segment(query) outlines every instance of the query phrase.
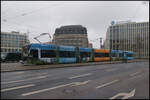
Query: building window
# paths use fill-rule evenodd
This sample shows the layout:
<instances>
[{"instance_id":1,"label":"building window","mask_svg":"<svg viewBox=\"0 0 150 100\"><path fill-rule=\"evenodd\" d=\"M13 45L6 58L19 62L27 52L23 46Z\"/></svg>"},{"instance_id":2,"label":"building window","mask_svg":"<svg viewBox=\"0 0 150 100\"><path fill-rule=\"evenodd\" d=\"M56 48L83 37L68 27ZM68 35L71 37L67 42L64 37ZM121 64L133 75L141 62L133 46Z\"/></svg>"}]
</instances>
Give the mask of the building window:
<instances>
[{"instance_id":1,"label":"building window","mask_svg":"<svg viewBox=\"0 0 150 100\"><path fill-rule=\"evenodd\" d=\"M4 52L3 48L1 48L1 52Z\"/></svg>"}]
</instances>

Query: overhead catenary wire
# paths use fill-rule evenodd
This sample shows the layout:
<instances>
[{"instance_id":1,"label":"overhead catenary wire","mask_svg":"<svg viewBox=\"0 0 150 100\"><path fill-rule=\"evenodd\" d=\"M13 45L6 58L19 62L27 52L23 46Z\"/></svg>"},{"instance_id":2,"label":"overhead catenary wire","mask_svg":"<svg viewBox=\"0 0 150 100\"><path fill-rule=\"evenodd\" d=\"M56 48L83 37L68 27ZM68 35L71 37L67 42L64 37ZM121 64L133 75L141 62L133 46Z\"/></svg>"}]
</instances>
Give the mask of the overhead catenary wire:
<instances>
[{"instance_id":1,"label":"overhead catenary wire","mask_svg":"<svg viewBox=\"0 0 150 100\"><path fill-rule=\"evenodd\" d=\"M70 5L65 6L67 5L64 6L63 4L66 2L63 3L58 3L53 5L49 7L48 5L48 7L44 7L31 11L27 12L14 16L8 19L12 19L16 18L21 17L32 14L41 10L45 10L43 9L54 7L52 6L57 7L69 7ZM128 7L130 6L133 7L137 5L112 5L114 6L110 5L86 5L81 7ZM71 7L76 7L74 6L78 7L78 5L71 5ZM80 4L79 6L81 6ZM50 9L46 9L48 10ZM67 4L68 3L66 3L66 4ZM60 4L61 4L61 5L60 6Z\"/></svg>"},{"instance_id":2,"label":"overhead catenary wire","mask_svg":"<svg viewBox=\"0 0 150 100\"><path fill-rule=\"evenodd\" d=\"M9 18L10 21L12 19L14 20L15 18L18 18L18 17L23 17L23 16L26 16L38 12L41 10L47 9L48 11L49 9L46 8L52 8L52 7L54 8L60 5L60 4L62 4L62 3L58 3L50 6L46 6L46 7L44 7L27 12L24 13L21 13L22 14L17 15L10 18ZM53 6L54 6L54 7Z\"/></svg>"},{"instance_id":3,"label":"overhead catenary wire","mask_svg":"<svg viewBox=\"0 0 150 100\"><path fill-rule=\"evenodd\" d=\"M137 8L136 9L135 13L133 13L132 18L133 19L137 16L143 4L144 5L148 5L149 3L149 1L143 1L141 5L141 3L136 5Z\"/></svg>"},{"instance_id":4,"label":"overhead catenary wire","mask_svg":"<svg viewBox=\"0 0 150 100\"><path fill-rule=\"evenodd\" d=\"M25 15L23 15L23 16L29 15L35 13L35 12L38 12L38 8L37 11L35 10L34 11L28 12L27 13L24 13ZM98 39L96 39L92 41L98 41ZM22 16L21 14L18 17L20 16ZM94 6L93 4L92 6ZM58 6L61 7L61 6ZM43 10L41 9L41 10ZM90 5L89 5L90 6ZM102 7L102 6L101 7ZM105 6L106 7L106 6ZM40 9L39 9L40 10ZM23 13L22 13L23 14ZM16 17L17 18L17 17ZM9 20L8 20L9 21Z\"/></svg>"},{"instance_id":5,"label":"overhead catenary wire","mask_svg":"<svg viewBox=\"0 0 150 100\"><path fill-rule=\"evenodd\" d=\"M3 22L3 24L6 24L11 26L11 24L13 24L20 27L29 28L33 30L37 30L40 28L38 27L37 27L30 25L25 25L23 26L22 24L14 22L9 22L11 21L7 22ZM39 31L37 31L37 32L38 32Z\"/></svg>"}]
</instances>

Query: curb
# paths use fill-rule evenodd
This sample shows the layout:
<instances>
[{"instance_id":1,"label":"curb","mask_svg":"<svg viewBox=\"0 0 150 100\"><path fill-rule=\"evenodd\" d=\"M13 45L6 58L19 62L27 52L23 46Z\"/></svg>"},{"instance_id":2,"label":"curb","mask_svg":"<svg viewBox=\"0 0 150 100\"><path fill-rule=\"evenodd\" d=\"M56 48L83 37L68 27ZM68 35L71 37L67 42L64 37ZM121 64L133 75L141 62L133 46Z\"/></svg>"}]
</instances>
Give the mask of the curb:
<instances>
[{"instance_id":1,"label":"curb","mask_svg":"<svg viewBox=\"0 0 150 100\"><path fill-rule=\"evenodd\" d=\"M97 63L82 63L71 65L66 65L68 64L63 65L57 64L60 66L55 65L50 67L47 65L43 65L45 67L43 67L37 68L33 66L32 66L31 70L30 68L24 69L20 69L16 70L18 69L14 70L4 70L2 71L1 69L1 72L5 73L3 72L9 72L22 71L35 70L45 69L49 69L52 68L50 69L56 68L60 68L73 67L82 67L80 66L85 67L83 66L87 67L85 66L98 65L111 64L122 64L120 63L124 64L124 63L121 62L123 61L117 61L115 62L111 62ZM140 62L149 62L147 61L130 61L126 63L125 64L129 63ZM41 65L39 65L39 66L43 66Z\"/></svg>"}]
</instances>

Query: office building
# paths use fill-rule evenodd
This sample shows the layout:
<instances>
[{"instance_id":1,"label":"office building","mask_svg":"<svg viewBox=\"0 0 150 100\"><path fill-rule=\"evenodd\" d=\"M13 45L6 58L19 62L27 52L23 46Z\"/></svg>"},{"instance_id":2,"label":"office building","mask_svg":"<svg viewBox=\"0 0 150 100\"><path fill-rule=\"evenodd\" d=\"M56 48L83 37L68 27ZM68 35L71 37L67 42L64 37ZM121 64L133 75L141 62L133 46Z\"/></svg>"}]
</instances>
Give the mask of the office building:
<instances>
[{"instance_id":1,"label":"office building","mask_svg":"<svg viewBox=\"0 0 150 100\"><path fill-rule=\"evenodd\" d=\"M149 58L149 22L133 22L129 21L131 22L126 22L120 23L122 22L116 23L113 22L112 25L109 26L107 30L105 44L105 48L108 49L113 50L111 49L116 50L131 51L135 52L135 57L138 58Z\"/></svg>"},{"instance_id":2,"label":"office building","mask_svg":"<svg viewBox=\"0 0 150 100\"><path fill-rule=\"evenodd\" d=\"M22 52L22 48L25 44L29 44L29 42L27 34L22 34L18 32L13 31L11 32L1 32L1 55L4 55L8 53L13 53Z\"/></svg>"}]
</instances>

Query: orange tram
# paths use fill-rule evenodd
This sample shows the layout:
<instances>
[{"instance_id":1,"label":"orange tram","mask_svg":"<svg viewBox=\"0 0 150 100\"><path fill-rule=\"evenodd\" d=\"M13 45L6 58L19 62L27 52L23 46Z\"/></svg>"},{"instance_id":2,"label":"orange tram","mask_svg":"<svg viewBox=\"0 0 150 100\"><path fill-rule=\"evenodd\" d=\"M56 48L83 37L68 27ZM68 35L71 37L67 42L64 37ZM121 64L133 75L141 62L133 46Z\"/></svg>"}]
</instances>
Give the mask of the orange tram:
<instances>
[{"instance_id":1,"label":"orange tram","mask_svg":"<svg viewBox=\"0 0 150 100\"><path fill-rule=\"evenodd\" d=\"M110 56L109 53L110 55L110 50L106 49L94 49L94 60L95 62L100 61L110 61Z\"/></svg>"}]
</instances>

